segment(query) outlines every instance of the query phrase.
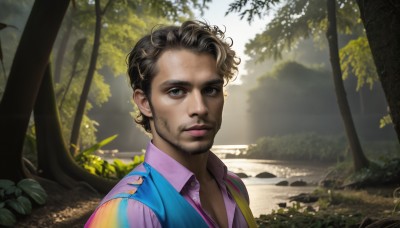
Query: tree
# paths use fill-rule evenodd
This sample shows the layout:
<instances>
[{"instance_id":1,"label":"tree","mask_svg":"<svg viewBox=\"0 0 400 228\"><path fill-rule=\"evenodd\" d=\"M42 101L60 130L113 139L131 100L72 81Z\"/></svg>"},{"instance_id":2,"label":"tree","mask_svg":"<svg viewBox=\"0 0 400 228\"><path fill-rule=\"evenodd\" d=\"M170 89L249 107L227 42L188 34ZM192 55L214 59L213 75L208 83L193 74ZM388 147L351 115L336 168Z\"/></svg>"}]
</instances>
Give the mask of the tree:
<instances>
[{"instance_id":1,"label":"tree","mask_svg":"<svg viewBox=\"0 0 400 228\"><path fill-rule=\"evenodd\" d=\"M88 71L79 101L74 120L71 133L70 144L70 150L72 154L75 154L76 149L78 145L78 141L80 128L85 109L87 99L92 81L95 73L98 53L100 46L101 29L102 25L102 20L104 15L107 11L109 7L113 4L113 0L108 0L106 4L103 9L101 9L100 0L95 0L95 13L96 17L95 32L92 50Z\"/></svg>"},{"instance_id":2,"label":"tree","mask_svg":"<svg viewBox=\"0 0 400 228\"><path fill-rule=\"evenodd\" d=\"M356 0L360 10L361 19L362 19L364 25L379 78L383 88L390 111L389 112L400 143L400 89L400 12L400 5L398 1L361 0Z\"/></svg>"},{"instance_id":3,"label":"tree","mask_svg":"<svg viewBox=\"0 0 400 228\"><path fill-rule=\"evenodd\" d=\"M281 1L277 0L251 1L250 5L250 9L246 9L248 1L238 0L230 4L229 12L241 12L241 17L248 15L247 19L250 23L254 16L261 16L264 11L268 11L273 6L281 3L275 17L268 25L266 29L262 34L258 34L251 42L246 45L246 51L250 56L257 57L261 60L268 58L281 58L283 50L290 50L301 38L307 38L312 35L315 39L320 39L322 32L326 30L329 45L331 65L333 72L335 90L347 137L353 156L354 167L356 171L368 166L368 161L363 153L355 128L347 100L343 84L339 59L338 54L337 32L338 27L343 33L349 33L352 27L356 26L356 12L354 12L354 4L345 0L340 0L338 3L340 10L336 11L336 1L327 0L328 5L322 5L323 1L316 0L312 1L304 0L295 1L293 0ZM336 23L336 13L340 20ZM328 17L326 12L328 9Z\"/></svg>"},{"instance_id":4,"label":"tree","mask_svg":"<svg viewBox=\"0 0 400 228\"><path fill-rule=\"evenodd\" d=\"M36 138L38 150L38 169L41 170L41 176L59 183L65 187L70 188L74 187L79 181L83 181L89 184L100 192L105 193L111 190L111 188L118 182L116 181L108 180L91 174L78 165L74 160L67 148L62 135L58 111L54 92L50 66L48 63L40 88L34 109L34 115L36 131Z\"/></svg>"},{"instance_id":5,"label":"tree","mask_svg":"<svg viewBox=\"0 0 400 228\"><path fill-rule=\"evenodd\" d=\"M52 47L70 0L61 0L57 1L47 0L36 0L23 33L17 50L14 59L4 93L0 106L0 131L2 136L0 138L1 149L0 170L0 178L10 179L14 181L18 181L27 175L23 167L22 160L22 147L26 131L30 117L49 58Z\"/></svg>"},{"instance_id":6,"label":"tree","mask_svg":"<svg viewBox=\"0 0 400 228\"><path fill-rule=\"evenodd\" d=\"M357 133L355 128L347 98L343 82L339 56L337 28L336 23L336 0L327 0L328 26L326 34L328 40L331 65L333 74L333 79L340 112L344 123L345 130L349 143L350 148L352 152L354 167L355 171L358 171L369 166L369 162L365 156L362 150Z\"/></svg>"}]
</instances>

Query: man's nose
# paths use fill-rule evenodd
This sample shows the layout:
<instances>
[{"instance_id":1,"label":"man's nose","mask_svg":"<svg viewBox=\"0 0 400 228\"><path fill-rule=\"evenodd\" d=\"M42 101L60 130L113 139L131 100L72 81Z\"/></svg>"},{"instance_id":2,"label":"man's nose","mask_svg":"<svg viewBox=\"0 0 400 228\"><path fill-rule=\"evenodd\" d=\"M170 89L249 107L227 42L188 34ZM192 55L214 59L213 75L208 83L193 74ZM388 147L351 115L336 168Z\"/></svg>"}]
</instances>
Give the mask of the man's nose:
<instances>
[{"instance_id":1,"label":"man's nose","mask_svg":"<svg viewBox=\"0 0 400 228\"><path fill-rule=\"evenodd\" d=\"M190 97L192 98L188 101L190 103L188 104L189 110L189 116L193 116L197 115L198 116L202 116L207 115L208 111L208 109L206 103L202 94L200 91L193 91Z\"/></svg>"}]
</instances>

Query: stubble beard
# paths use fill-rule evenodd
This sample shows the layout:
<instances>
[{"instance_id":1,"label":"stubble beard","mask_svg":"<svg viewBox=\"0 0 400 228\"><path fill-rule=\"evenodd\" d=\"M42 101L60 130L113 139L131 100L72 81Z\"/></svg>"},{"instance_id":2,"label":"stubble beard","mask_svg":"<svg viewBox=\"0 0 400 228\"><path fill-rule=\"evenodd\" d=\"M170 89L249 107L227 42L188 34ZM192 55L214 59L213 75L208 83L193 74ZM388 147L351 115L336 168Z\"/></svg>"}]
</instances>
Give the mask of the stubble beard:
<instances>
[{"instance_id":1,"label":"stubble beard","mask_svg":"<svg viewBox=\"0 0 400 228\"><path fill-rule=\"evenodd\" d=\"M154 125L155 130L158 136L161 138L178 152L185 155L193 155L202 154L208 152L211 148L213 144L215 135L213 137L207 144L197 146L197 147L193 148L185 145L181 143L178 137L178 135L174 135L171 130L168 124L168 121L164 119L158 117L154 115L153 117ZM178 127L177 132L179 135L182 131L183 127ZM176 136L176 141L172 140L174 136L175 138ZM168 133L171 136L173 137L168 137Z\"/></svg>"}]
</instances>

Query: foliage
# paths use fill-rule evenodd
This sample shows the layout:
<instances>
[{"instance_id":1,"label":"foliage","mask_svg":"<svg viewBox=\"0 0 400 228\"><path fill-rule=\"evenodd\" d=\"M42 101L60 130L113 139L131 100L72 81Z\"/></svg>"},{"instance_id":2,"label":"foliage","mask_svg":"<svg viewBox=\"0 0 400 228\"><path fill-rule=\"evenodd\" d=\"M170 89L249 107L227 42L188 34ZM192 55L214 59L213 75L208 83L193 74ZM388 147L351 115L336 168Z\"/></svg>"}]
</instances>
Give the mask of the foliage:
<instances>
[{"instance_id":1,"label":"foliage","mask_svg":"<svg viewBox=\"0 0 400 228\"><path fill-rule=\"evenodd\" d=\"M365 153L370 159L370 167L363 169L358 172L354 173L354 168L352 164L352 159L349 155L349 153L346 149L345 160L337 163L327 171L326 175L321 183L325 186L335 188L343 188L343 186L347 186L351 188L376 187L376 186L391 185L398 183L398 179L400 179L400 167L397 166L400 164L400 144L396 141L362 141L362 143Z\"/></svg>"},{"instance_id":2,"label":"foliage","mask_svg":"<svg viewBox=\"0 0 400 228\"><path fill-rule=\"evenodd\" d=\"M393 158L400 157L400 145L398 141L394 140L390 141L388 140L386 141L362 141L363 146L364 148L365 154L373 160L377 160L376 161L381 164L386 162L385 161L391 160Z\"/></svg>"},{"instance_id":3,"label":"foliage","mask_svg":"<svg viewBox=\"0 0 400 228\"><path fill-rule=\"evenodd\" d=\"M380 119L380 126L378 127L382 128L388 125L393 123L390 114L388 114L384 116Z\"/></svg>"},{"instance_id":4,"label":"foliage","mask_svg":"<svg viewBox=\"0 0 400 228\"><path fill-rule=\"evenodd\" d=\"M266 11L270 10L279 3L282 1L278 0L257 1L253 1L250 3L250 7L247 7L248 0L238 0L234 2L229 4L229 7L226 13L226 15L230 13L231 12L239 12L240 17L241 21L247 14L247 17L246 19L250 24L256 15L260 18L264 15Z\"/></svg>"},{"instance_id":5,"label":"foliage","mask_svg":"<svg viewBox=\"0 0 400 228\"><path fill-rule=\"evenodd\" d=\"M391 227L388 222L386 226L378 221L383 220L392 213L394 217L397 210L398 202L394 202L388 197L381 194L377 195L367 191L341 190L335 190L322 188L318 188L310 195L318 197L318 201L311 206L306 204L294 203L289 207L273 210L271 214L265 215L261 215L257 220L259 227L313 227L317 228L324 227L364 227L372 222L371 227ZM398 188L393 193L395 201L398 198ZM392 206L394 206L393 212L390 212ZM399 224L397 220L392 224Z\"/></svg>"},{"instance_id":6,"label":"foliage","mask_svg":"<svg viewBox=\"0 0 400 228\"><path fill-rule=\"evenodd\" d=\"M45 204L47 198L47 194L38 182L32 179L24 179L18 182L16 186L14 182L4 179L0 179L0 226L13 226L16 221L16 214L22 215L26 215L31 213L32 207L32 202L41 205Z\"/></svg>"},{"instance_id":7,"label":"foliage","mask_svg":"<svg viewBox=\"0 0 400 228\"><path fill-rule=\"evenodd\" d=\"M367 168L365 168L355 173L349 178L348 182L352 184L354 183L355 187L374 186L379 185L377 186L392 184L398 184L398 180L400 179L400 157L396 158L392 158L380 161L371 162L371 165Z\"/></svg>"},{"instance_id":8,"label":"foliage","mask_svg":"<svg viewBox=\"0 0 400 228\"><path fill-rule=\"evenodd\" d=\"M118 135L114 135L105 139L100 142L95 144L91 147L79 153L74 157L77 163L89 172L95 175L110 179L120 179L130 172L131 170L144 161L144 155L139 156L135 156L131 162L127 164L118 159L114 159L113 163L110 163L106 160L99 156L94 154L97 151L102 147L106 145L115 139Z\"/></svg>"},{"instance_id":9,"label":"foliage","mask_svg":"<svg viewBox=\"0 0 400 228\"><path fill-rule=\"evenodd\" d=\"M270 214L266 215L261 215L257 220L257 224L261 227L283 228L284 227L308 227L312 228L329 227L358 227L362 218L360 214L343 214L331 213L324 211L320 211L316 212L315 210L308 207L302 206L298 203L293 203L292 207L282 208L274 211Z\"/></svg>"},{"instance_id":10,"label":"foliage","mask_svg":"<svg viewBox=\"0 0 400 228\"><path fill-rule=\"evenodd\" d=\"M334 136L325 136L313 133L305 133L301 134L271 137L263 137L259 139L255 145L250 146L247 153L247 158L250 158L284 160L301 160L324 161L336 161L343 158L346 145L344 137Z\"/></svg>"},{"instance_id":11,"label":"foliage","mask_svg":"<svg viewBox=\"0 0 400 228\"><path fill-rule=\"evenodd\" d=\"M127 164L122 161L118 159L114 159L113 164L112 164L115 170L115 174L118 179L120 179L122 178L135 168L139 164L144 162L144 155L140 155L142 156L134 156L133 160L129 163Z\"/></svg>"},{"instance_id":12,"label":"foliage","mask_svg":"<svg viewBox=\"0 0 400 228\"><path fill-rule=\"evenodd\" d=\"M340 51L340 58L341 66L343 74L343 79L348 78L350 73L357 77L358 81L356 90L358 91L366 82L372 90L374 82L378 81L378 77L375 66L366 36L362 36L357 39L352 40L344 47Z\"/></svg>"},{"instance_id":13,"label":"foliage","mask_svg":"<svg viewBox=\"0 0 400 228\"><path fill-rule=\"evenodd\" d=\"M274 9L275 13L274 17L263 32L259 34L246 45L246 53L252 57L256 57L260 62L268 58L280 59L284 50L289 50L296 45L298 41L312 37L319 42L327 29L327 18L325 1L313 0L287 0L283 1L267 0L259 1L255 0L249 1L236 0L232 5L231 3L227 13L240 12L242 19L247 13L249 22L255 16L260 16L265 9L265 13ZM355 31L355 28L361 28L357 6L355 2L346 0L338 0L338 8L337 23L339 32L343 34L349 34ZM245 8L248 4L250 8ZM271 6L277 6L276 9Z\"/></svg>"}]
</instances>

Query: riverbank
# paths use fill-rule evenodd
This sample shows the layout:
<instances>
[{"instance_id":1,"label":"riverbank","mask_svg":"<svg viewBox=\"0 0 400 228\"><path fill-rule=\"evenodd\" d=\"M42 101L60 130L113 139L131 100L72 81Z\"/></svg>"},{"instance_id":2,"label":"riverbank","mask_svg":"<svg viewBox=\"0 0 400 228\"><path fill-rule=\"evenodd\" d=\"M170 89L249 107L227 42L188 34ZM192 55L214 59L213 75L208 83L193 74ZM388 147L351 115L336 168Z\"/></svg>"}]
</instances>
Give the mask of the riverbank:
<instances>
[{"instance_id":1,"label":"riverbank","mask_svg":"<svg viewBox=\"0 0 400 228\"><path fill-rule=\"evenodd\" d=\"M27 228L46 227L52 227L81 228L101 200L100 196L83 185L70 190L52 187L48 189L49 197L47 204L34 210L31 215L19 221L15 227ZM392 188L373 188L369 189L357 191L352 190L338 191L334 193L340 193L344 200L337 204L332 204L321 210L328 215L343 214L347 216L359 216L355 219L362 219L367 217L377 219L387 218L391 216L395 205L392 195ZM265 212L259 211L260 216L256 216L261 227L270 227L265 223L269 222L268 216L278 216L278 214L271 215L271 212ZM256 191L272 190L269 195L275 195L274 199L280 195L284 196L284 192L275 192L273 186L271 188L265 189L261 188ZM284 217L286 222L294 222L298 218L294 217ZM252 202L259 202L256 197L263 197L261 196L252 196ZM249 187L250 191L258 186L254 185ZM394 214L400 216L398 212ZM288 200L283 198L281 200Z\"/></svg>"},{"instance_id":2,"label":"riverbank","mask_svg":"<svg viewBox=\"0 0 400 228\"><path fill-rule=\"evenodd\" d=\"M247 187L250 197L250 206L260 225L266 224L270 221L271 216L277 216L288 221L298 218L302 218L303 214L295 214L295 218L291 218L284 214L279 216L275 213L286 209L279 209L278 203L285 203L289 207L294 202L289 202L289 197L297 195L301 193L310 193L317 189L316 183L323 178L330 166L329 164L313 164L276 161L267 160L229 159L223 159L229 169L235 172L244 172L251 177L242 179ZM53 186L43 186L46 190L49 196L47 204L39 208L36 208L31 215L20 220L16 227L65 227L69 228L78 227L82 227L88 218L95 209L102 197L91 190L84 184L73 189L67 190L55 185ZM333 192L341 195L333 202L326 202L325 205L313 205L314 210L333 215L343 213L347 216L358 215L356 219L360 220L365 217L382 218L386 218L390 216L395 207L394 199L392 195L394 187L370 189L357 191L351 190L342 191L336 190ZM305 181L309 184L303 187L283 186L275 186L274 184L281 180L286 180L290 183L300 179ZM256 178L255 175L261 172L270 172L275 174L279 177L273 178ZM400 216L399 211L397 208L397 215Z\"/></svg>"}]
</instances>

